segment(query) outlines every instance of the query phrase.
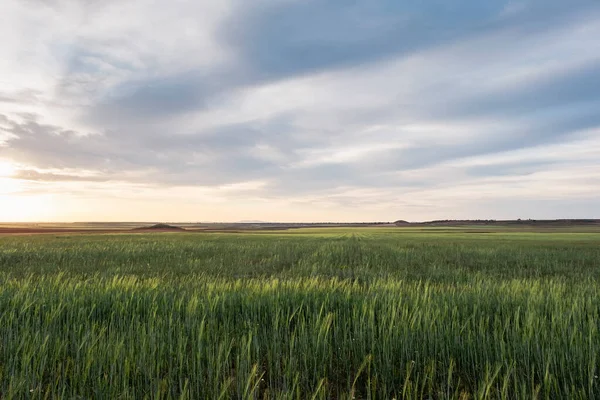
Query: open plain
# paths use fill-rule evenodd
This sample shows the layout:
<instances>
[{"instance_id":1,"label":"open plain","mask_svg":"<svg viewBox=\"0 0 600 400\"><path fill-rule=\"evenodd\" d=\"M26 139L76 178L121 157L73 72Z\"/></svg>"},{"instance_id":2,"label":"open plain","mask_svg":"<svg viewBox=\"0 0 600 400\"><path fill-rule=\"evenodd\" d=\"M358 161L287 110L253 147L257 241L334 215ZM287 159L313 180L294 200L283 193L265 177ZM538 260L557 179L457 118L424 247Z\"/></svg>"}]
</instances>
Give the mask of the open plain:
<instances>
[{"instance_id":1,"label":"open plain","mask_svg":"<svg viewBox=\"0 0 600 400\"><path fill-rule=\"evenodd\" d=\"M600 233L592 228L570 228L521 232L490 227L374 228L317 228L239 233L218 232L132 233L54 232L43 235L3 235L0 239L0 397L5 398L344 398L474 399L479 398L600 398L600 282Z\"/></svg>"}]
</instances>

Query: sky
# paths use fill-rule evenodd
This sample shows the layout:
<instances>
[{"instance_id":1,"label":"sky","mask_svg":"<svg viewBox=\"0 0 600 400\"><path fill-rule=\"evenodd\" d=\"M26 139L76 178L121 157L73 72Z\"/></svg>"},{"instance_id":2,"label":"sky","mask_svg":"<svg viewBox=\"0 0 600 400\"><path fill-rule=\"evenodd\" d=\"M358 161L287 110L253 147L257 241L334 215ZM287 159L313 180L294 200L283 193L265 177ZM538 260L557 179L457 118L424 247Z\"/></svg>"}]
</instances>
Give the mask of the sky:
<instances>
[{"instance_id":1,"label":"sky","mask_svg":"<svg viewBox=\"0 0 600 400\"><path fill-rule=\"evenodd\" d=\"M0 221L162 221L181 222L258 220L269 221L419 221L437 219L600 218L600 4L599 0L459 1L335 0L1 0L0 13Z\"/></svg>"}]
</instances>

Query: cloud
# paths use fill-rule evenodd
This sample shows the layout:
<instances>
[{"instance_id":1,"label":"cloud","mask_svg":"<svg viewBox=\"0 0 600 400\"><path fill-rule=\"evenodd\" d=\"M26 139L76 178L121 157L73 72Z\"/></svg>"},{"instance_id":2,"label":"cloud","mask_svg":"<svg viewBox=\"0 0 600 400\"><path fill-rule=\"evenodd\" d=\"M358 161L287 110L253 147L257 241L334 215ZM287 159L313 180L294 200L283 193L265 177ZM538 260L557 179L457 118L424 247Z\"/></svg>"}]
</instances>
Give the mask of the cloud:
<instances>
[{"instance_id":1,"label":"cloud","mask_svg":"<svg viewBox=\"0 0 600 400\"><path fill-rule=\"evenodd\" d=\"M600 95L600 6L594 1L457 2L432 4L387 2L261 1L249 5L235 0L216 3L179 0L167 7L151 0L95 2L47 1L30 3L8 0L0 17L0 33L6 36L0 60L0 84L0 158L19 166L12 178L43 189L68 187L73 195L113 196L110 186L119 183L121 197L129 190L191 191L206 202L211 195L242 210L242 201L277 204L293 219L297 209L303 219L311 219L308 204L318 204L320 216L333 212L339 220L363 213L366 219L393 219L404 207L422 218L442 217L438 208L453 202L449 215L467 215L479 199L488 203L480 209L484 218L510 212L510 204L548 200L565 204L597 195L596 180Z\"/></svg>"},{"instance_id":2,"label":"cloud","mask_svg":"<svg viewBox=\"0 0 600 400\"><path fill-rule=\"evenodd\" d=\"M502 1L483 2L472 0L449 3L438 1L426 4L388 1L371 2L359 1L348 4L338 1L325 1L312 0L301 2L268 2L258 6L248 6L247 12L233 13L230 24L224 24L222 31L227 44L239 49L250 62L251 72L266 79L274 77L291 76L325 69L356 65L418 52L427 49L442 46L499 30L517 30L521 36L545 30L554 23L562 23L596 8L597 4L590 0L577 1L567 4L560 1L532 1L515 4Z\"/></svg>"},{"instance_id":3,"label":"cloud","mask_svg":"<svg viewBox=\"0 0 600 400\"><path fill-rule=\"evenodd\" d=\"M52 182L67 182L90 181L98 181L102 182L107 180L100 177L79 175L75 174L60 174L44 172L40 172L35 170L17 170L10 178L16 179L33 181Z\"/></svg>"}]
</instances>

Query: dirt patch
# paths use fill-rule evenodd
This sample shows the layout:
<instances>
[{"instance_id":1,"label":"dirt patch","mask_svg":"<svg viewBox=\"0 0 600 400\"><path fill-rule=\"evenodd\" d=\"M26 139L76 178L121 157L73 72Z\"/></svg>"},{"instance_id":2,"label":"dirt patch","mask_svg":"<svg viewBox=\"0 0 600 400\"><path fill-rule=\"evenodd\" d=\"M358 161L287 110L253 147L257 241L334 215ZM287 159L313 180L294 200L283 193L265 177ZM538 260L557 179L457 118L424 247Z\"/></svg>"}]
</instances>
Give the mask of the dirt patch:
<instances>
[{"instance_id":1,"label":"dirt patch","mask_svg":"<svg viewBox=\"0 0 600 400\"><path fill-rule=\"evenodd\" d=\"M91 234L110 233L114 233L125 232L122 230L97 230L75 229L47 228L0 228L0 235L26 235L49 234Z\"/></svg>"},{"instance_id":2,"label":"dirt patch","mask_svg":"<svg viewBox=\"0 0 600 400\"><path fill-rule=\"evenodd\" d=\"M38 227L26 226L20 227L0 226L0 236L11 235L32 235L55 234L91 234L138 233L181 232L185 232L186 230L180 227L163 224L156 224L151 226L130 229L116 228L105 228L89 229L78 227L79 228L61 227Z\"/></svg>"}]
</instances>

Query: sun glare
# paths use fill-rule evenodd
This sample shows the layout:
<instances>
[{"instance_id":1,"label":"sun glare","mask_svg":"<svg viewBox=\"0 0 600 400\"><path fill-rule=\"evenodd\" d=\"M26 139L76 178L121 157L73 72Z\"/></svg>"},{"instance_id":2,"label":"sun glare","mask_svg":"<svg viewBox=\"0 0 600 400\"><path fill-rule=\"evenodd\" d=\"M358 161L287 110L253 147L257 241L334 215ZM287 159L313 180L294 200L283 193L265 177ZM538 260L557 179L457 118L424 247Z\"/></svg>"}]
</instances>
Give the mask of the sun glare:
<instances>
[{"instance_id":1,"label":"sun glare","mask_svg":"<svg viewBox=\"0 0 600 400\"><path fill-rule=\"evenodd\" d=\"M0 222L32 222L46 220L52 216L53 204L51 196L45 195L23 195L18 193L18 184L10 189L16 189L11 193L7 191L5 185L11 183L4 179L0 178Z\"/></svg>"},{"instance_id":2,"label":"sun glare","mask_svg":"<svg viewBox=\"0 0 600 400\"><path fill-rule=\"evenodd\" d=\"M12 179L16 171L16 167L11 163L3 161L0 161L0 196L4 197L13 193L17 192L20 188L19 181L16 179ZM0 206L4 206L4 204L0 202Z\"/></svg>"},{"instance_id":3,"label":"sun glare","mask_svg":"<svg viewBox=\"0 0 600 400\"><path fill-rule=\"evenodd\" d=\"M14 175L16 171L16 167L11 163L3 161L0 161L0 177L10 177Z\"/></svg>"},{"instance_id":4,"label":"sun glare","mask_svg":"<svg viewBox=\"0 0 600 400\"><path fill-rule=\"evenodd\" d=\"M18 168L12 163L4 161L0 161L0 221L6 222L19 221L25 221L41 217L44 213L45 209L44 201L38 196L22 196L21 192L24 187L21 180L13 178Z\"/></svg>"}]
</instances>

